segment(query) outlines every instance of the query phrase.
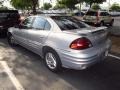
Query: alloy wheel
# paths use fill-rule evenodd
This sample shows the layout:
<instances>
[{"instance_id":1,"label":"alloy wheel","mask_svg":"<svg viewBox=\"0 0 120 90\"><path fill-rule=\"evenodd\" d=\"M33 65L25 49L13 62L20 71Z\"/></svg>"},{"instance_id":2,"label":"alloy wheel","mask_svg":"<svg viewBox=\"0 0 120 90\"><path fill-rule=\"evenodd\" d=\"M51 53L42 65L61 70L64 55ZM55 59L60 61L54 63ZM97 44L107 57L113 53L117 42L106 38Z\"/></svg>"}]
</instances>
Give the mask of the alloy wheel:
<instances>
[{"instance_id":1,"label":"alloy wheel","mask_svg":"<svg viewBox=\"0 0 120 90\"><path fill-rule=\"evenodd\" d=\"M53 53L49 52L47 53L46 54L45 58L47 66L51 69L55 69L57 65L56 59Z\"/></svg>"}]
</instances>

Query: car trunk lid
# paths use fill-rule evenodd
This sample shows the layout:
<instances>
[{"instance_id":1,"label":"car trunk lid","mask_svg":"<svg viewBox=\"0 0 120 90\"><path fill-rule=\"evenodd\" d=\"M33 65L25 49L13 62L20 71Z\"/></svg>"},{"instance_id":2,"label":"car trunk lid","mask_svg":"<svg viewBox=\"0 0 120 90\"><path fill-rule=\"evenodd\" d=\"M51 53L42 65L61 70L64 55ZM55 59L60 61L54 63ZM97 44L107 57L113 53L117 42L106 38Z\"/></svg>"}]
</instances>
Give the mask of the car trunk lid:
<instances>
[{"instance_id":1,"label":"car trunk lid","mask_svg":"<svg viewBox=\"0 0 120 90\"><path fill-rule=\"evenodd\" d=\"M81 37L86 37L91 41L93 45L98 45L103 43L107 40L107 36L108 32L106 28L107 27L96 27L98 28L94 27L88 27L90 28L85 28L77 30L69 30L63 31L63 32L71 34L76 34L80 36Z\"/></svg>"}]
</instances>

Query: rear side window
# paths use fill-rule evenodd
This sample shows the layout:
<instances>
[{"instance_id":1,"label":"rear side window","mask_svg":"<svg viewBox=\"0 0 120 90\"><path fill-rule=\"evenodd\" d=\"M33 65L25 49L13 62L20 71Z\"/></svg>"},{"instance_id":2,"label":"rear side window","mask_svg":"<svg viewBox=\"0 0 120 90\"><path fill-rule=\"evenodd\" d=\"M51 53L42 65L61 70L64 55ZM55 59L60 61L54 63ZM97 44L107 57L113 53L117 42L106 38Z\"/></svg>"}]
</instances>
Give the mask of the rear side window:
<instances>
[{"instance_id":1,"label":"rear side window","mask_svg":"<svg viewBox=\"0 0 120 90\"><path fill-rule=\"evenodd\" d=\"M44 30L50 30L51 28L51 26L49 22L47 20L45 24Z\"/></svg>"},{"instance_id":2,"label":"rear side window","mask_svg":"<svg viewBox=\"0 0 120 90\"><path fill-rule=\"evenodd\" d=\"M104 16L109 16L109 13L105 12L101 12L101 14L99 15Z\"/></svg>"},{"instance_id":3,"label":"rear side window","mask_svg":"<svg viewBox=\"0 0 120 90\"><path fill-rule=\"evenodd\" d=\"M97 12L93 11L89 11L85 14L87 15L92 16L97 16Z\"/></svg>"},{"instance_id":4,"label":"rear side window","mask_svg":"<svg viewBox=\"0 0 120 90\"><path fill-rule=\"evenodd\" d=\"M46 21L45 19L39 17L35 17L37 18L35 19L32 27L35 29L42 30L44 30L45 25Z\"/></svg>"},{"instance_id":5,"label":"rear side window","mask_svg":"<svg viewBox=\"0 0 120 90\"><path fill-rule=\"evenodd\" d=\"M81 21L76 19L72 17L66 16L54 16L52 17L51 17L56 23L60 28L62 30L71 30L78 29L85 28L88 26L82 22Z\"/></svg>"}]
</instances>

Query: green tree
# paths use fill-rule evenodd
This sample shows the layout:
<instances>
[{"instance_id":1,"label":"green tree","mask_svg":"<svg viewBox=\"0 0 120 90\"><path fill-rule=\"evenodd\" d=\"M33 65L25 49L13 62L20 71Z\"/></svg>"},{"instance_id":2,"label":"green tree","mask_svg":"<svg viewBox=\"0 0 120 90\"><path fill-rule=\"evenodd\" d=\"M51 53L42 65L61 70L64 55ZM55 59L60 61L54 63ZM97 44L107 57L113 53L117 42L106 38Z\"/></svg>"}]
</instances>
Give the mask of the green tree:
<instances>
[{"instance_id":1,"label":"green tree","mask_svg":"<svg viewBox=\"0 0 120 90\"><path fill-rule=\"evenodd\" d=\"M120 5L116 3L114 3L110 8L110 10L116 11L120 11Z\"/></svg>"},{"instance_id":2,"label":"green tree","mask_svg":"<svg viewBox=\"0 0 120 90\"><path fill-rule=\"evenodd\" d=\"M2 6L1 8L0 6L0 10L8 10L8 8L4 6Z\"/></svg>"},{"instance_id":3,"label":"green tree","mask_svg":"<svg viewBox=\"0 0 120 90\"><path fill-rule=\"evenodd\" d=\"M57 0L57 4L58 4L60 5L58 6L63 5L67 8L72 9L74 9L76 4L78 3L78 0Z\"/></svg>"},{"instance_id":4,"label":"green tree","mask_svg":"<svg viewBox=\"0 0 120 90\"><path fill-rule=\"evenodd\" d=\"M31 4L31 2L27 2L27 0L11 0L11 3L14 8L19 9L23 9L21 10L28 9L31 7L32 9Z\"/></svg>"},{"instance_id":5,"label":"green tree","mask_svg":"<svg viewBox=\"0 0 120 90\"><path fill-rule=\"evenodd\" d=\"M92 7L93 10L100 10L102 8L97 4L93 4Z\"/></svg>"},{"instance_id":6,"label":"green tree","mask_svg":"<svg viewBox=\"0 0 120 90\"><path fill-rule=\"evenodd\" d=\"M50 9L52 6L50 3L44 3L43 9L44 8L46 10Z\"/></svg>"},{"instance_id":7,"label":"green tree","mask_svg":"<svg viewBox=\"0 0 120 90\"><path fill-rule=\"evenodd\" d=\"M93 3L97 3L97 4L105 2L107 0L83 0L90 5L90 9Z\"/></svg>"},{"instance_id":8,"label":"green tree","mask_svg":"<svg viewBox=\"0 0 120 90\"><path fill-rule=\"evenodd\" d=\"M56 4L53 9L65 9L67 7L63 4Z\"/></svg>"},{"instance_id":9,"label":"green tree","mask_svg":"<svg viewBox=\"0 0 120 90\"><path fill-rule=\"evenodd\" d=\"M0 0L0 7L3 7L3 4L4 0Z\"/></svg>"},{"instance_id":10,"label":"green tree","mask_svg":"<svg viewBox=\"0 0 120 90\"><path fill-rule=\"evenodd\" d=\"M36 8L38 5L38 0L12 0L10 1L12 5L13 6L17 9L23 9L21 10L26 9L32 9L34 14L36 13Z\"/></svg>"},{"instance_id":11,"label":"green tree","mask_svg":"<svg viewBox=\"0 0 120 90\"><path fill-rule=\"evenodd\" d=\"M81 11L82 6L81 8L83 2L85 1L83 0L77 0L79 5L81 6L79 7L80 11Z\"/></svg>"},{"instance_id":12,"label":"green tree","mask_svg":"<svg viewBox=\"0 0 120 90\"><path fill-rule=\"evenodd\" d=\"M8 10L8 8L2 4L6 1L2 0L0 0L0 10Z\"/></svg>"},{"instance_id":13,"label":"green tree","mask_svg":"<svg viewBox=\"0 0 120 90\"><path fill-rule=\"evenodd\" d=\"M36 8L39 7L39 3L38 5L39 1L40 0L27 0L28 2L31 1L33 12L35 15L36 13Z\"/></svg>"}]
</instances>

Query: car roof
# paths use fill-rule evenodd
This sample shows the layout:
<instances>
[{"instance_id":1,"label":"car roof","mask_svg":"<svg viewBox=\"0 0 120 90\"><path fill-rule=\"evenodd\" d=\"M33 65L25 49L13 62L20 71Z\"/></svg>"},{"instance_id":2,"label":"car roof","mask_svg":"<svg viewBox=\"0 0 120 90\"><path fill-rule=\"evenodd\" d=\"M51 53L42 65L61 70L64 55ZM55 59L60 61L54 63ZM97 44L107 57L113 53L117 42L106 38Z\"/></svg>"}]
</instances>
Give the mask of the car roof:
<instances>
[{"instance_id":1,"label":"car roof","mask_svg":"<svg viewBox=\"0 0 120 90\"><path fill-rule=\"evenodd\" d=\"M107 12L107 11L95 10L88 10L89 13L89 11L98 12Z\"/></svg>"},{"instance_id":2,"label":"car roof","mask_svg":"<svg viewBox=\"0 0 120 90\"><path fill-rule=\"evenodd\" d=\"M58 14L39 14L37 15L32 15L35 17L40 17L38 16L43 17L54 17L55 16L60 17L64 16L63 17L67 16L65 17L70 16L72 15L68 15Z\"/></svg>"}]
</instances>

